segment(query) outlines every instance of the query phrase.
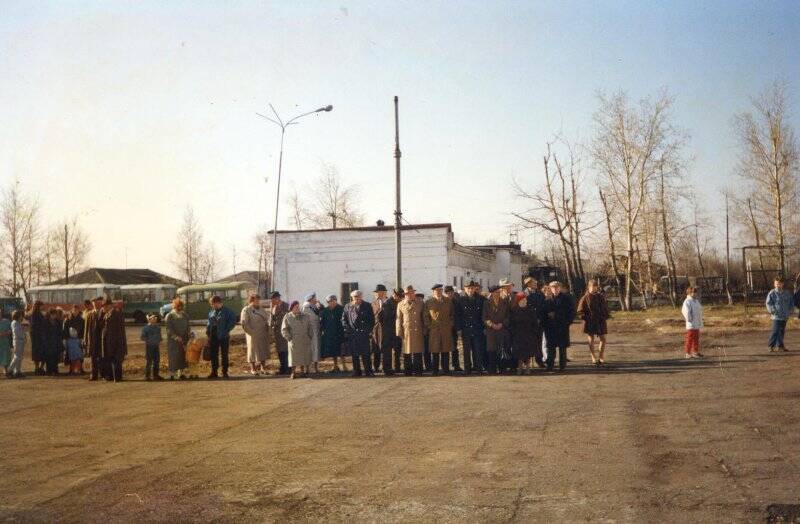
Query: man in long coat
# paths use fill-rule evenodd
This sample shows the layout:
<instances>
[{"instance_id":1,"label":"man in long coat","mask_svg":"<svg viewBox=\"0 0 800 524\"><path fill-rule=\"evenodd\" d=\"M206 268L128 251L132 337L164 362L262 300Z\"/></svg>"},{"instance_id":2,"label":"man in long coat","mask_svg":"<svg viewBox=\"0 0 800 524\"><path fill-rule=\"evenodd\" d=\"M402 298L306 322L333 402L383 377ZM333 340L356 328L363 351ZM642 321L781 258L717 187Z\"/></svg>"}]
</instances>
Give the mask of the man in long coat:
<instances>
[{"instance_id":1,"label":"man in long coat","mask_svg":"<svg viewBox=\"0 0 800 524\"><path fill-rule=\"evenodd\" d=\"M123 361L127 353L127 344L124 320L124 316L121 310L113 305L113 303L107 298L104 303L104 310L102 334L102 355L107 367L111 379L115 382L120 382L123 378Z\"/></svg>"},{"instance_id":2,"label":"man in long coat","mask_svg":"<svg viewBox=\"0 0 800 524\"><path fill-rule=\"evenodd\" d=\"M364 373L368 376L374 376L370 356L371 336L375 321L371 305L363 300L361 291L355 289L351 294L351 302L344 306L342 321L347 344L352 357L353 367L353 377L362 377L361 362L364 367Z\"/></svg>"},{"instance_id":3,"label":"man in long coat","mask_svg":"<svg viewBox=\"0 0 800 524\"><path fill-rule=\"evenodd\" d=\"M466 295L458 299L456 313L457 328L461 333L464 358L464 373L468 375L472 373L482 373L484 369L483 357L485 341L483 318L482 314L485 298L477 292L477 283L471 280L465 288Z\"/></svg>"},{"instance_id":4,"label":"man in long coat","mask_svg":"<svg viewBox=\"0 0 800 524\"><path fill-rule=\"evenodd\" d=\"M456 372L461 372L462 370L460 364L458 344L458 327L459 323L458 316L460 312L458 304L460 297L455 291L453 286L448 285L444 287L444 295L452 301L454 317L452 333L452 341L451 354L452 370Z\"/></svg>"},{"instance_id":5,"label":"man in long coat","mask_svg":"<svg viewBox=\"0 0 800 524\"><path fill-rule=\"evenodd\" d=\"M396 333L401 338L404 361L404 371L406 375L411 375L412 369L415 375L422 375L422 360L425 344L423 315L424 305L421 299L417 298L414 288L410 285L405 288L405 299L397 306Z\"/></svg>"},{"instance_id":6,"label":"man in long coat","mask_svg":"<svg viewBox=\"0 0 800 524\"><path fill-rule=\"evenodd\" d=\"M429 350L432 356L432 374L437 377L440 367L445 374L449 374L449 360L452 347L452 333L454 322L453 302L443 295L443 284L435 284L432 288L432 296L425 303L424 314L423 318L429 342Z\"/></svg>"},{"instance_id":7,"label":"man in long coat","mask_svg":"<svg viewBox=\"0 0 800 524\"><path fill-rule=\"evenodd\" d=\"M96 297L93 301L93 310L89 311L86 316L83 337L83 342L85 353L91 360L91 373L89 379L91 381L97 381L101 376L104 378L108 377L107 370L103 368L102 353L102 336L104 317L104 312L102 311L103 297Z\"/></svg>"},{"instance_id":8,"label":"man in long coat","mask_svg":"<svg viewBox=\"0 0 800 524\"><path fill-rule=\"evenodd\" d=\"M382 353L383 369L385 374L390 376L400 370L400 340L396 333L396 323L397 307L403 295L402 290L395 289L392 296L385 301L377 310L376 317L376 326L373 334L376 344L378 344ZM373 302L373 311L376 305Z\"/></svg>"},{"instance_id":9,"label":"man in long coat","mask_svg":"<svg viewBox=\"0 0 800 524\"><path fill-rule=\"evenodd\" d=\"M553 296L545 301L543 310L545 321L545 333L547 344L547 370L552 371L554 367L555 353L558 349L559 357L559 370L563 370L566 366L567 360L567 349L570 344L570 326L576 315L576 308L575 301L571 294L561 292L561 286L559 282L555 281L549 284Z\"/></svg>"},{"instance_id":10,"label":"man in long coat","mask_svg":"<svg viewBox=\"0 0 800 524\"><path fill-rule=\"evenodd\" d=\"M486 332L486 336L488 359L488 363L487 368L489 373L497 373L498 354L503 348L508 349L508 342L509 334L508 329L510 321L510 303L508 299L501 295L501 289L498 285L489 287L490 295L489 299L484 303L482 317Z\"/></svg>"},{"instance_id":11,"label":"man in long coat","mask_svg":"<svg viewBox=\"0 0 800 524\"><path fill-rule=\"evenodd\" d=\"M288 362L288 343L281 333L282 322L284 317L289 312L288 304L281 299L281 294L277 291L273 291L270 297L271 305L270 314L271 312L271 321L270 325L273 333L273 339L278 355L280 365L279 372L280 375L285 375L289 373Z\"/></svg>"},{"instance_id":12,"label":"man in long coat","mask_svg":"<svg viewBox=\"0 0 800 524\"><path fill-rule=\"evenodd\" d=\"M544 294L539 290L537 280L533 277L528 276L523 281L524 288L523 292L527 295L527 307L535 309L540 320L534 333L535 337L533 355L537 366L541 368L545 368L542 351L542 337L544 324L543 319L543 309L545 298Z\"/></svg>"},{"instance_id":13,"label":"man in long coat","mask_svg":"<svg viewBox=\"0 0 800 524\"><path fill-rule=\"evenodd\" d=\"M375 372L379 371L381 367L382 356L383 352L382 343L382 327L378 320L378 313L386 302L388 300L387 295L388 291L385 285L379 283L374 290L374 299L371 304L373 315L376 320L373 330L373 335L371 339L373 359L373 368ZM387 368L384 364L384 374ZM391 369L391 362L389 362L389 369Z\"/></svg>"},{"instance_id":14,"label":"man in long coat","mask_svg":"<svg viewBox=\"0 0 800 524\"><path fill-rule=\"evenodd\" d=\"M247 359L251 367L251 374L257 374L256 364L258 364L262 373L266 371L266 361L269 357L270 335L274 334L273 326L275 320L268 312L261 308L259 295L251 295L247 306L242 309L240 320L245 335L247 347Z\"/></svg>"}]
</instances>

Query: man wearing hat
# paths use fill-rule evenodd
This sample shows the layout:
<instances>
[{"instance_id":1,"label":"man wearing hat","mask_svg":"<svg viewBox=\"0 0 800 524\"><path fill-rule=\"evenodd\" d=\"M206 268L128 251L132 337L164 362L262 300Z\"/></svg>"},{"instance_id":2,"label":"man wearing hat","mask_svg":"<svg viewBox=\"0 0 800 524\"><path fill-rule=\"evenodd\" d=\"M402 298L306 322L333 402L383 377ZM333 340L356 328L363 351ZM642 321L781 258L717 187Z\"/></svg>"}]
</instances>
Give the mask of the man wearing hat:
<instances>
[{"instance_id":1,"label":"man wearing hat","mask_svg":"<svg viewBox=\"0 0 800 524\"><path fill-rule=\"evenodd\" d=\"M404 298L397 307L396 332L402 341L402 349L404 360L404 375L411 375L412 368L415 375L422 375L422 357L425 345L423 315L424 303L417 297L413 286L409 285L404 290Z\"/></svg>"},{"instance_id":2,"label":"man wearing hat","mask_svg":"<svg viewBox=\"0 0 800 524\"><path fill-rule=\"evenodd\" d=\"M425 303L423 315L424 323L428 337L429 350L432 357L432 374L438 377L440 368L445 374L449 374L450 369L449 362L452 345L452 332L454 324L453 302L443 295L443 284L435 284L431 289L433 294Z\"/></svg>"},{"instance_id":3,"label":"man wearing hat","mask_svg":"<svg viewBox=\"0 0 800 524\"><path fill-rule=\"evenodd\" d=\"M485 336L482 315L485 298L477 292L477 283L471 280L465 287L465 296L459 298L456 303L457 309L456 319L457 323L457 329L461 332L462 344L464 356L464 371L466 375L483 372L483 357Z\"/></svg>"},{"instance_id":4,"label":"man wearing hat","mask_svg":"<svg viewBox=\"0 0 800 524\"><path fill-rule=\"evenodd\" d=\"M373 310L375 315L376 321L375 329L373 334L374 341L382 355L383 367L384 374L391 375L400 370L400 341L396 334L396 323L397 307L403 295L402 290L393 290L393 296L385 300L376 308L377 298L373 305ZM383 286L379 285L376 290Z\"/></svg>"},{"instance_id":5,"label":"man wearing hat","mask_svg":"<svg viewBox=\"0 0 800 524\"><path fill-rule=\"evenodd\" d=\"M273 291L270 296L271 307L270 310L271 316L269 325L273 333L273 338L278 356L280 365L278 375L285 375L289 374L288 359L288 342L283 336L281 332L281 328L284 318L289 310L288 304L281 299L281 294L277 291Z\"/></svg>"},{"instance_id":6,"label":"man wearing hat","mask_svg":"<svg viewBox=\"0 0 800 524\"><path fill-rule=\"evenodd\" d=\"M533 356L537 366L541 368L545 367L542 352L543 314L543 309L545 298L544 294L538 289L538 281L532 276L524 277L523 284L524 287L523 291L527 297L527 307L532 308L536 311L540 321L534 332L535 339L534 342Z\"/></svg>"},{"instance_id":7,"label":"man wearing hat","mask_svg":"<svg viewBox=\"0 0 800 524\"><path fill-rule=\"evenodd\" d=\"M370 358L370 342L375 321L371 305L363 300L361 290L353 290L351 294L351 302L344 306L342 321L346 342L352 357L353 367L353 377L362 377L361 362L364 367L364 373L368 376L374 376Z\"/></svg>"},{"instance_id":8,"label":"man wearing hat","mask_svg":"<svg viewBox=\"0 0 800 524\"><path fill-rule=\"evenodd\" d=\"M381 358L382 354L381 343L381 337L379 331L381 331L381 326L377 320L379 311L387 300L387 289L385 285L381 284L377 284L373 292L374 299L371 305L372 306L373 314L376 320L371 339L371 349L373 360L373 368L375 372L379 372L381 365Z\"/></svg>"},{"instance_id":9,"label":"man wearing hat","mask_svg":"<svg viewBox=\"0 0 800 524\"><path fill-rule=\"evenodd\" d=\"M553 295L544 302L543 315L545 319L545 331L547 346L547 359L546 363L548 371L553 371L556 351L558 349L559 359L559 370L564 370L568 361L567 356L567 349L570 344L570 326L576 315L576 306L575 301L571 294L562 292L560 282L554 281L548 284Z\"/></svg>"},{"instance_id":10,"label":"man wearing hat","mask_svg":"<svg viewBox=\"0 0 800 524\"><path fill-rule=\"evenodd\" d=\"M453 310L454 318L452 332L451 361L452 371L461 372L462 370L459 359L458 340L458 325L459 323L458 316L460 312L459 310L458 303L460 296L455 291L453 286L448 285L444 287L444 296L451 300L453 304Z\"/></svg>"},{"instance_id":11,"label":"man wearing hat","mask_svg":"<svg viewBox=\"0 0 800 524\"><path fill-rule=\"evenodd\" d=\"M490 294L489 299L485 302L482 314L483 323L486 331L486 336L488 360L487 369L489 373L493 374L497 373L498 355L504 348L508 349L508 328L510 321L510 303L508 299L502 295L502 290L500 286L490 286L489 290Z\"/></svg>"}]
</instances>

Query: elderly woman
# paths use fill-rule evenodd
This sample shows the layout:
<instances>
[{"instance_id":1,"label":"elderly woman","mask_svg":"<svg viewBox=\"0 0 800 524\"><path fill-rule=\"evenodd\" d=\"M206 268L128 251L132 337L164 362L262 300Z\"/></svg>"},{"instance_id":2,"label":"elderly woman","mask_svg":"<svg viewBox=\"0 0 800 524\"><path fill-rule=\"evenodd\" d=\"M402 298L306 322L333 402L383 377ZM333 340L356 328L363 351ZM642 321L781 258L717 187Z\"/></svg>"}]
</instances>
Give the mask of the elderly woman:
<instances>
[{"instance_id":1,"label":"elderly woman","mask_svg":"<svg viewBox=\"0 0 800 524\"><path fill-rule=\"evenodd\" d=\"M334 366L331 372L339 372L338 358L342 357L342 370L346 371L344 355L343 356L342 347L344 339L344 332L341 320L343 312L343 307L337 303L337 299L335 295L330 295L325 298L327 306L320 311L320 332L322 345L321 350L321 358L333 358Z\"/></svg>"},{"instance_id":2,"label":"elderly woman","mask_svg":"<svg viewBox=\"0 0 800 524\"><path fill-rule=\"evenodd\" d=\"M32 359L34 363L34 375L44 375L45 371L44 367L47 335L49 324L42 309L44 303L40 301L35 301L30 312L27 314L30 326L31 351Z\"/></svg>"},{"instance_id":3,"label":"elderly woman","mask_svg":"<svg viewBox=\"0 0 800 524\"><path fill-rule=\"evenodd\" d=\"M188 379L184 372L188 367L185 350L190 338L189 316L184 310L184 304L181 299L175 298L172 303L173 309L165 316L167 335L168 370L170 374L170 380L174 380L176 375L182 380Z\"/></svg>"},{"instance_id":4,"label":"elderly woman","mask_svg":"<svg viewBox=\"0 0 800 524\"><path fill-rule=\"evenodd\" d=\"M490 286L489 290L490 294L489 298L484 304L482 316L486 334L487 350L488 361L487 370L490 374L496 374L498 371L498 354L509 347L509 336L508 329L510 322L510 303L501 293L502 289L498 286Z\"/></svg>"},{"instance_id":5,"label":"elderly woman","mask_svg":"<svg viewBox=\"0 0 800 524\"><path fill-rule=\"evenodd\" d=\"M320 305L315 293L313 292L305 297L305 300L301 308L301 312L309 317L311 322L314 334L312 342L312 362L315 369L315 373L319 373L318 364L320 357L320 346L321 342L320 337Z\"/></svg>"},{"instance_id":6,"label":"elderly woman","mask_svg":"<svg viewBox=\"0 0 800 524\"><path fill-rule=\"evenodd\" d=\"M517 374L522 375L526 369L528 374L533 373L530 364L531 357L536 354L536 346L540 343L537 334L539 330L539 313L533 303L534 299L524 293L517 293L515 299L517 306L511 309L511 329L513 341L513 355L517 362Z\"/></svg>"},{"instance_id":7,"label":"elderly woman","mask_svg":"<svg viewBox=\"0 0 800 524\"><path fill-rule=\"evenodd\" d=\"M245 333L247 348L247 359L251 367L250 374L255 376L261 373L266 373L266 361L269 355L270 339L271 333L270 326L271 314L262 308L260 302L260 296L255 294L250 296L248 305L241 311L241 324ZM257 363L261 369L257 370Z\"/></svg>"},{"instance_id":8,"label":"elderly woman","mask_svg":"<svg viewBox=\"0 0 800 524\"><path fill-rule=\"evenodd\" d=\"M313 345L316 340L315 329L310 314L303 313L300 308L299 302L293 301L290 306L290 311L284 318L281 328L281 334L288 342L288 364L291 370L290 378L294 379L296 375L296 368L299 367L301 372L308 376L314 353Z\"/></svg>"}]
</instances>

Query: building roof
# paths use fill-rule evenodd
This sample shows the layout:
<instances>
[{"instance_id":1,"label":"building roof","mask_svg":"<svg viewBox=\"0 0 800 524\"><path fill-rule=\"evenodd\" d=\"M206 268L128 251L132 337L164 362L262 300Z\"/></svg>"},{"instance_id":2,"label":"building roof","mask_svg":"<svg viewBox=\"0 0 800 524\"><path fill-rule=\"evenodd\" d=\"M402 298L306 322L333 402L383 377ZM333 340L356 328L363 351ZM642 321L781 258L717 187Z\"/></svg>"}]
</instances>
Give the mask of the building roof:
<instances>
[{"instance_id":1,"label":"building roof","mask_svg":"<svg viewBox=\"0 0 800 524\"><path fill-rule=\"evenodd\" d=\"M497 244L479 245L475 245L465 246L474 249L483 250L487 250L506 249L513 250L522 251L520 244L512 243L506 244Z\"/></svg>"},{"instance_id":2,"label":"building roof","mask_svg":"<svg viewBox=\"0 0 800 524\"><path fill-rule=\"evenodd\" d=\"M386 225L380 226L376 225L370 226L347 227L332 229L315 229L293 230L283 230L279 229L277 233L305 233L328 232L359 231L395 231L394 225ZM428 224L401 225L401 231L425 229L438 229L445 228L449 231L453 231L450 223L431 223ZM273 230L269 230L267 234L273 234Z\"/></svg>"},{"instance_id":3,"label":"building roof","mask_svg":"<svg viewBox=\"0 0 800 524\"><path fill-rule=\"evenodd\" d=\"M253 284L254 286L258 284L259 276L263 279L267 276L263 274L259 274L259 272L254 270L247 270L245 271L241 271L218 280L216 282L220 283L239 282L247 282Z\"/></svg>"},{"instance_id":4,"label":"building roof","mask_svg":"<svg viewBox=\"0 0 800 524\"><path fill-rule=\"evenodd\" d=\"M164 275L148 269L123 269L101 268L91 268L69 277L69 284L113 284L117 285L140 284L173 284L178 286L186 284L175 278ZM66 280L60 279L50 283L52 285L63 284Z\"/></svg>"}]
</instances>

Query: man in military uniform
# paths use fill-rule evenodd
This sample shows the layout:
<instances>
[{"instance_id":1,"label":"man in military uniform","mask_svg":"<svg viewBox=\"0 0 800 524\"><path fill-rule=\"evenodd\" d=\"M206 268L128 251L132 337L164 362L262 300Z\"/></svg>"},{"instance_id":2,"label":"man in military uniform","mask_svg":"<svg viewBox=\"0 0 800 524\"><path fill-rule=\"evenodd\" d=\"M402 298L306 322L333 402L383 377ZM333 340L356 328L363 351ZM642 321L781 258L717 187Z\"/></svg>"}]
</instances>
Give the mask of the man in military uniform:
<instances>
[{"instance_id":1,"label":"man in military uniform","mask_svg":"<svg viewBox=\"0 0 800 524\"><path fill-rule=\"evenodd\" d=\"M458 294L454 290L453 286L448 285L444 287L444 295L453 302L454 319L453 323L452 336L451 359L453 371L460 372L462 371L459 360L458 337L458 318L459 312L458 302L460 298Z\"/></svg>"},{"instance_id":2,"label":"man in military uniform","mask_svg":"<svg viewBox=\"0 0 800 524\"><path fill-rule=\"evenodd\" d=\"M443 295L443 284L436 284L431 288L432 296L425 302L424 315L424 323L428 336L429 348L432 358L432 374L437 377L441 368L444 374L449 374L450 370L449 362L452 345L452 332L454 325L454 319L453 304L451 300Z\"/></svg>"},{"instance_id":3,"label":"man in military uniform","mask_svg":"<svg viewBox=\"0 0 800 524\"><path fill-rule=\"evenodd\" d=\"M393 296L385 300L376 310L375 304L373 301L373 309L376 318L375 323L375 329L373 333L374 342L378 345L382 354L383 370L385 375L391 375L400 370L400 340L396 334L396 323L397 307L402 298L403 294L402 290L397 289L393 291Z\"/></svg>"},{"instance_id":4,"label":"man in military uniform","mask_svg":"<svg viewBox=\"0 0 800 524\"><path fill-rule=\"evenodd\" d=\"M376 373L381 369L382 353L381 332L382 328L379 322L377 322L378 313L381 309L387 300L387 288L382 284L378 284L374 291L374 299L371 305L374 316L376 320L371 343L371 349L373 360L373 368ZM389 362L389 369L391 369L391 362ZM386 365L383 372L386 373Z\"/></svg>"},{"instance_id":5,"label":"man in military uniform","mask_svg":"<svg viewBox=\"0 0 800 524\"><path fill-rule=\"evenodd\" d=\"M456 304L458 313L456 314L457 328L461 333L464 362L464 372L467 376L472 373L482 373L484 369L484 363L483 356L485 345L484 325L482 315L485 298L477 292L477 283L471 280L465 287L465 296L459 298Z\"/></svg>"},{"instance_id":6,"label":"man in military uniform","mask_svg":"<svg viewBox=\"0 0 800 524\"><path fill-rule=\"evenodd\" d=\"M412 369L415 375L422 375L422 358L425 345L423 315L424 304L416 295L413 286L409 285L404 290L405 299L397 306L396 330L397 336L401 338L404 361L404 375L411 375Z\"/></svg>"}]
</instances>

